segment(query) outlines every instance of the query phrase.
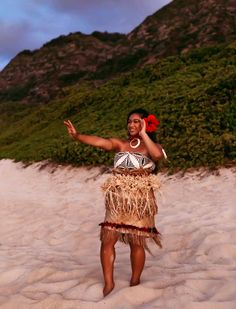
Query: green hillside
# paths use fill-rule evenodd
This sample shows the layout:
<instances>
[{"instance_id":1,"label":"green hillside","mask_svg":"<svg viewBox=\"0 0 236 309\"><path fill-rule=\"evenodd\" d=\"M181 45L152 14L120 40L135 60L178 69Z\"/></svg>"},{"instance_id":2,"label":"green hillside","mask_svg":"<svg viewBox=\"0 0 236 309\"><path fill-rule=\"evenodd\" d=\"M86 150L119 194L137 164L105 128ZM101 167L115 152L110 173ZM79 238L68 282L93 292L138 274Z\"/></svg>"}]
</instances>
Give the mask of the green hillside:
<instances>
[{"instance_id":1,"label":"green hillside","mask_svg":"<svg viewBox=\"0 0 236 309\"><path fill-rule=\"evenodd\" d=\"M151 66L147 66L115 79L111 80L100 86L96 87L90 82L84 83L79 86L63 88L64 98L56 99L45 105L31 105L17 103L13 101L0 102L0 157L14 159L29 162L50 159L56 162L80 165L90 165L111 164L112 154L77 143L70 139L63 124L63 119L70 119L81 133L93 134L105 137L115 136L126 137L126 115L132 108L143 107L156 114L161 123L158 132L158 139L165 149L168 155L169 161L165 163L169 169L205 166L211 168L219 166L235 164L236 133L236 43L226 45L199 49L184 55L162 59Z\"/></svg>"}]
</instances>

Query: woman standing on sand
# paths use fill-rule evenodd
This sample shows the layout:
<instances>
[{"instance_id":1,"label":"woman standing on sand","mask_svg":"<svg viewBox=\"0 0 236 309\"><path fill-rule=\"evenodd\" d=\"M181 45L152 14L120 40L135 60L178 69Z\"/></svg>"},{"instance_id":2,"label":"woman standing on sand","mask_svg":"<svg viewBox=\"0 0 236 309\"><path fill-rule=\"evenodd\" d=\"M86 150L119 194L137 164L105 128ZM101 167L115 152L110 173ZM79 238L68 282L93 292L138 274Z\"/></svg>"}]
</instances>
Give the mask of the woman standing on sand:
<instances>
[{"instance_id":1,"label":"woman standing on sand","mask_svg":"<svg viewBox=\"0 0 236 309\"><path fill-rule=\"evenodd\" d=\"M155 132L157 128L158 122L154 115L149 114L146 110L140 108L134 110L129 113L127 119L128 139L124 140L117 138L103 138L95 136L82 134L78 133L72 123L68 120L64 122L71 137L77 141L109 151L115 151L113 175L104 184L106 213L104 222L100 223L101 227L101 248L100 255L104 278L104 287L103 292L104 296L110 293L114 287L113 275L115 256L115 244L119 240L130 245L131 254L130 252L132 274L130 282L130 286L139 285L145 262L145 249L149 251L146 241L148 238L154 240L159 247L161 247L160 235L155 226L154 216L157 212L157 207L153 189L160 187L158 179L153 174L155 167L155 162L166 156L164 151L160 145L156 143L155 136Z\"/></svg>"}]
</instances>

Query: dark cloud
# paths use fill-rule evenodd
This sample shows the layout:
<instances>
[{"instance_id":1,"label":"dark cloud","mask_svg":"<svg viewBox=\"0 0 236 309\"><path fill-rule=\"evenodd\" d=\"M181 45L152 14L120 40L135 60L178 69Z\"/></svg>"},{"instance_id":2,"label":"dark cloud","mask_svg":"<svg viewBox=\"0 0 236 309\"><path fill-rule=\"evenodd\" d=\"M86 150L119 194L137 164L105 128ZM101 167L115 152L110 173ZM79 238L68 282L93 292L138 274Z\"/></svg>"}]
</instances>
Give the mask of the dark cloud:
<instances>
[{"instance_id":1,"label":"dark cloud","mask_svg":"<svg viewBox=\"0 0 236 309\"><path fill-rule=\"evenodd\" d=\"M1 22L0 23L0 53L2 57L11 56L12 56L23 49L34 41L33 32L32 33L32 28L29 24L25 22L13 24L9 24Z\"/></svg>"},{"instance_id":2,"label":"dark cloud","mask_svg":"<svg viewBox=\"0 0 236 309\"><path fill-rule=\"evenodd\" d=\"M21 22L11 23L11 24L4 22L0 22L0 70L14 57L20 52L26 49L34 50L41 47L47 40L48 29L46 25L42 25L40 29L31 23L26 21Z\"/></svg>"},{"instance_id":3,"label":"dark cloud","mask_svg":"<svg viewBox=\"0 0 236 309\"><path fill-rule=\"evenodd\" d=\"M66 15L70 15L72 19L72 24L75 20L79 21L83 21L86 26L87 33L96 30L114 32L114 31L126 33L131 31L140 23L144 20L146 16L152 14L166 4L170 2L170 0L163 0L159 1L155 0L93 0L42 0L44 4L50 7L50 8L58 13ZM83 29L81 29L82 33Z\"/></svg>"},{"instance_id":4,"label":"dark cloud","mask_svg":"<svg viewBox=\"0 0 236 309\"><path fill-rule=\"evenodd\" d=\"M114 13L111 9L119 11L127 11L127 13L133 12L134 13L140 11L142 12L146 10L153 9L157 9L161 7L171 1L165 0L160 1L154 0L98 0L43 0L44 3L60 11L65 11L73 13L82 13L91 11L92 12L96 12L102 10L109 10L111 17Z\"/></svg>"}]
</instances>

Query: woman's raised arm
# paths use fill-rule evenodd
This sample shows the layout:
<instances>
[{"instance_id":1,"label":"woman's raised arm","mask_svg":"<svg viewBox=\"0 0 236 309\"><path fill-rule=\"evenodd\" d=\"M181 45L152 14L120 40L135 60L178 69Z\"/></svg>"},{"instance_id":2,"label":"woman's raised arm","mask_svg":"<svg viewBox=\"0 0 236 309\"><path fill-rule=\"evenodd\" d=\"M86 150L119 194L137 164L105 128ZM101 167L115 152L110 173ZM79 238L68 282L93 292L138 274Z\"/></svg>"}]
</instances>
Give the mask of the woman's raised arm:
<instances>
[{"instance_id":1,"label":"woman's raised arm","mask_svg":"<svg viewBox=\"0 0 236 309\"><path fill-rule=\"evenodd\" d=\"M110 138L108 139L96 136L90 135L79 134L73 125L70 120L65 120L64 123L66 125L69 135L75 140L92 146L101 148L107 151L111 151L114 150L119 149L119 140L115 138Z\"/></svg>"}]
</instances>

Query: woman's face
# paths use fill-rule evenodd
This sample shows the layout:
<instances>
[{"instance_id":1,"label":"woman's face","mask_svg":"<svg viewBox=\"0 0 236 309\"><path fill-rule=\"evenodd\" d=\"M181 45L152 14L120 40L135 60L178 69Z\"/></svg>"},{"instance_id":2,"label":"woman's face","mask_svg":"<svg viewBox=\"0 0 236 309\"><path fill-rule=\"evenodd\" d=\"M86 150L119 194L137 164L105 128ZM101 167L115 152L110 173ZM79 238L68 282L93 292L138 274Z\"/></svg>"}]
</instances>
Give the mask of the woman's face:
<instances>
[{"instance_id":1,"label":"woman's face","mask_svg":"<svg viewBox=\"0 0 236 309\"><path fill-rule=\"evenodd\" d=\"M141 119L142 119L140 115L138 114L131 114L128 120L127 126L128 128L129 135L132 136L138 135L141 130L142 126L141 125Z\"/></svg>"}]
</instances>

